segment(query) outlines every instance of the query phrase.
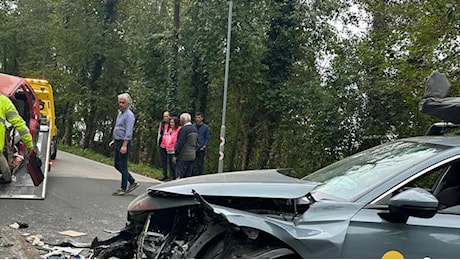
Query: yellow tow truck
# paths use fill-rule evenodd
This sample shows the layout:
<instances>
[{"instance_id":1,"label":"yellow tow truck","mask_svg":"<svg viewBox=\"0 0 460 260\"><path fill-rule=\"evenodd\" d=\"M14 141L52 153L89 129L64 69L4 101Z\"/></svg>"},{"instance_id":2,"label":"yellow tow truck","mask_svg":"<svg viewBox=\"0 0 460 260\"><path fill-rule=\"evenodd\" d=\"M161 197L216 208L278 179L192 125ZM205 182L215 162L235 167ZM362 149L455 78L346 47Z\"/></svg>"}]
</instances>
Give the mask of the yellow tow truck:
<instances>
[{"instance_id":1,"label":"yellow tow truck","mask_svg":"<svg viewBox=\"0 0 460 260\"><path fill-rule=\"evenodd\" d=\"M47 178L50 162L50 146L51 134L49 125L44 126L40 125L40 103L38 97L30 83L21 77L2 73L0 73L0 93L10 98L17 110L19 114L24 120L29 129L32 136L34 147L32 151L25 151L23 142L18 138L20 135L15 128L10 126L5 121L5 146L3 152L9 171L5 168L2 169L0 181L0 199L6 198L23 199L44 199L46 194Z\"/></svg>"},{"instance_id":2,"label":"yellow tow truck","mask_svg":"<svg viewBox=\"0 0 460 260\"><path fill-rule=\"evenodd\" d=\"M40 112L41 116L40 121L40 125L48 125L50 129L50 134L51 138L50 143L50 159L55 161L57 154L57 132L55 108L54 98L53 93L53 89L51 85L47 80L39 79L26 78L26 80L33 88L39 100L40 104Z\"/></svg>"}]
</instances>

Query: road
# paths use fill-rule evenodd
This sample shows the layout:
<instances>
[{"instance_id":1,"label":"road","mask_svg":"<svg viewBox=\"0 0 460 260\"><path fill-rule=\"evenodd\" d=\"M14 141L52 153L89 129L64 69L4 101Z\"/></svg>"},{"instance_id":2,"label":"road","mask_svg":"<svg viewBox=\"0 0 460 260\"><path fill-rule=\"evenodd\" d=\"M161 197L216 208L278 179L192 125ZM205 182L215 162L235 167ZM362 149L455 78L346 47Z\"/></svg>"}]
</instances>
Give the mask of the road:
<instances>
[{"instance_id":1,"label":"road","mask_svg":"<svg viewBox=\"0 0 460 260\"><path fill-rule=\"evenodd\" d=\"M48 244L58 244L71 239L76 242L89 243L96 237L104 239L113 236L103 230L118 230L126 225L127 205L138 195L144 192L147 188L161 182L133 173L134 178L140 183L140 187L127 196L112 196L112 192L119 188L121 176L113 167L64 152L59 151L56 159L53 163L51 171L48 175L46 196L44 200L4 199L0 202L0 226L4 227L16 222L26 223L30 227L20 230L29 234L43 236L42 241ZM71 237L58 232L69 230L86 233L87 234L79 237Z\"/></svg>"}]
</instances>

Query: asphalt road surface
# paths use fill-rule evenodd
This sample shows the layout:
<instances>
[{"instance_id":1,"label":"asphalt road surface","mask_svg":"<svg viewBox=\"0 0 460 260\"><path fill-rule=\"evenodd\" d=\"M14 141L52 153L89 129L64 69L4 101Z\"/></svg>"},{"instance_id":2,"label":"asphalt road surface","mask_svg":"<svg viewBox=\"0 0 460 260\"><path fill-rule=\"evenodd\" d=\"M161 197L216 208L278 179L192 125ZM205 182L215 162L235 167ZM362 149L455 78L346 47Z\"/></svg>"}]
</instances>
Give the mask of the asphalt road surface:
<instances>
[{"instance_id":1,"label":"asphalt road surface","mask_svg":"<svg viewBox=\"0 0 460 260\"><path fill-rule=\"evenodd\" d=\"M120 173L110 166L67 153L59 151L57 157L48 176L45 200L3 199L0 203L0 227L6 227L15 222L26 223L29 228L19 229L23 233L27 233L31 235L41 235L45 244L58 244L69 240L84 243L89 243L95 238L104 239L114 236L106 230L118 230L125 226L128 205L136 196L141 194L149 187L161 182L139 175L133 174L134 178L140 183L140 187L126 196L112 196L112 192L119 188L121 179ZM86 233L86 235L75 237L59 234L60 232L68 230Z\"/></svg>"}]
</instances>

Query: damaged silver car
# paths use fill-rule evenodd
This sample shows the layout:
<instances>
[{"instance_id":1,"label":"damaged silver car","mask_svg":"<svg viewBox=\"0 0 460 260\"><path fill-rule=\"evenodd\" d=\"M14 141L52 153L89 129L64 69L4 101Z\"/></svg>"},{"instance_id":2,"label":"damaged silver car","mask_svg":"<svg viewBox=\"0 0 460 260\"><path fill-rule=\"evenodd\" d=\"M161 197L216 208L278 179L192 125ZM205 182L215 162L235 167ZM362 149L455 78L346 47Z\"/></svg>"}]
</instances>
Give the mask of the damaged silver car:
<instances>
[{"instance_id":1,"label":"damaged silver car","mask_svg":"<svg viewBox=\"0 0 460 260\"><path fill-rule=\"evenodd\" d=\"M402 256L406 258L457 258L460 238L460 190L456 193L454 187L460 186L460 137L444 136L421 136L387 143L354 155L300 179L289 177L276 170L258 170L205 175L177 180L153 186L130 203L128 210L128 224L117 236L105 241L93 240L92 247L96 258L118 257L123 258L319 258L374 258Z\"/></svg>"},{"instance_id":2,"label":"damaged silver car","mask_svg":"<svg viewBox=\"0 0 460 260\"><path fill-rule=\"evenodd\" d=\"M289 177L287 171L275 170L262 170L220 173L181 179L153 186L130 203L128 210L128 223L116 236L104 241L94 240L91 247L96 258L160 258L164 259L187 258L317 258L393 258L445 258L458 258L460 242L460 135L448 135L449 130L460 126L449 122L440 122L432 126L425 136L402 139L377 146L334 163L301 179ZM442 114L442 107L436 105L437 100L430 99L422 108L427 111L436 110L435 116ZM449 84L438 84L436 80L428 83L428 89L445 88ZM446 113L453 114L449 103Z\"/></svg>"}]
</instances>

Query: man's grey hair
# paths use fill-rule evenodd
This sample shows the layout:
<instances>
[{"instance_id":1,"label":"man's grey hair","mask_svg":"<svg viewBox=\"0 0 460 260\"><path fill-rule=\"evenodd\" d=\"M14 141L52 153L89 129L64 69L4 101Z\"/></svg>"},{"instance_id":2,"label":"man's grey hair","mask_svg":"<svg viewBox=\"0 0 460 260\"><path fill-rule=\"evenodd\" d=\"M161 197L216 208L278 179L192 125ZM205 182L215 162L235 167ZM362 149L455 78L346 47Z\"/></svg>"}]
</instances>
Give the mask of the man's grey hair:
<instances>
[{"instance_id":1,"label":"man's grey hair","mask_svg":"<svg viewBox=\"0 0 460 260\"><path fill-rule=\"evenodd\" d=\"M126 100L126 101L130 107L132 103L132 99L131 96L127 93L123 93L118 95L118 99L122 99Z\"/></svg>"},{"instance_id":2,"label":"man's grey hair","mask_svg":"<svg viewBox=\"0 0 460 260\"><path fill-rule=\"evenodd\" d=\"M188 113L182 113L180 116L180 120L184 122L185 123L191 122L191 115Z\"/></svg>"}]
</instances>

